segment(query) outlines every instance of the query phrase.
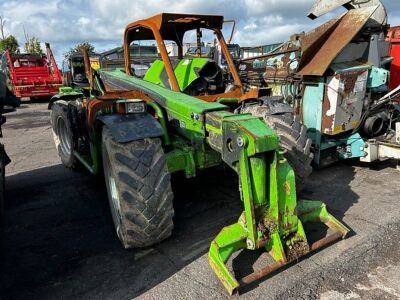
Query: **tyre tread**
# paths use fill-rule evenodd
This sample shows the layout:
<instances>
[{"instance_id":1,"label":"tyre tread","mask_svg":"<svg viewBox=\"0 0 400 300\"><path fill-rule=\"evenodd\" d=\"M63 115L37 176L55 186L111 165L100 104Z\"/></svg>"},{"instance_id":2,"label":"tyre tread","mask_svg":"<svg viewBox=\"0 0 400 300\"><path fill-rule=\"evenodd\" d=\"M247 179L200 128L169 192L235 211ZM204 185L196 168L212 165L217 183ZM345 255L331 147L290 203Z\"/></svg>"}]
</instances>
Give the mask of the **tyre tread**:
<instances>
[{"instance_id":1,"label":"tyre tread","mask_svg":"<svg viewBox=\"0 0 400 300\"><path fill-rule=\"evenodd\" d=\"M289 163L293 168L295 172L297 189L299 191L303 189L309 176L310 176L313 170L311 164L313 160L313 155L311 152L311 146L312 142L310 138L307 138L307 129L300 121L299 117L291 113L287 113L274 115L269 115L267 106L254 105L250 105L243 108L242 112L247 113L251 113L252 115L262 117L268 125L274 129L279 137L281 147L287 150L285 156Z\"/></svg>"},{"instance_id":2,"label":"tyre tread","mask_svg":"<svg viewBox=\"0 0 400 300\"><path fill-rule=\"evenodd\" d=\"M174 212L173 205L173 196L166 159L160 139L146 139L122 144L115 142L109 130L105 127L103 130L103 142L108 151L111 165L115 172L117 188L121 193L120 201L121 207L121 228L119 237L125 248L147 247L159 242L169 237L172 233Z\"/></svg>"}]
</instances>

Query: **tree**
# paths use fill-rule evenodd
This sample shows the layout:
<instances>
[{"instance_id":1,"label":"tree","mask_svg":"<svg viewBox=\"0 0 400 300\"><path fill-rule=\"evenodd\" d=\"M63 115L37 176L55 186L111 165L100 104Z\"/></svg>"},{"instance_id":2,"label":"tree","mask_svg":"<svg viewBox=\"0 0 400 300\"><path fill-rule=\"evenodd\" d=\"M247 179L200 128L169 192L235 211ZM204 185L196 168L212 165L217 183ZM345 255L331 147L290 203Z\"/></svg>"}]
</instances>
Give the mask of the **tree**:
<instances>
[{"instance_id":1,"label":"tree","mask_svg":"<svg viewBox=\"0 0 400 300\"><path fill-rule=\"evenodd\" d=\"M0 51L4 51L4 50L8 49L13 53L14 53L18 50L19 46L17 39L12 35L6 36L5 37L4 31L5 23L6 23L4 19L0 16L0 35L1 33L0 42Z\"/></svg>"},{"instance_id":2,"label":"tree","mask_svg":"<svg viewBox=\"0 0 400 300\"><path fill-rule=\"evenodd\" d=\"M11 53L14 53L18 51L19 45L17 40L13 35L9 35L9 36L5 38L0 40L0 51L5 51L3 50L9 49Z\"/></svg>"},{"instance_id":3,"label":"tree","mask_svg":"<svg viewBox=\"0 0 400 300\"><path fill-rule=\"evenodd\" d=\"M39 54L43 54L43 52L41 48L39 39L36 37L31 37L25 42L24 47L24 51L27 53Z\"/></svg>"},{"instance_id":4,"label":"tree","mask_svg":"<svg viewBox=\"0 0 400 300\"><path fill-rule=\"evenodd\" d=\"M82 42L84 43L80 43L75 46L71 48L66 52L64 53L64 57L67 58L68 58L73 54L79 52L82 48L87 50L89 54L90 53L94 53L95 51L95 46L88 42Z\"/></svg>"},{"instance_id":5,"label":"tree","mask_svg":"<svg viewBox=\"0 0 400 300\"><path fill-rule=\"evenodd\" d=\"M40 44L40 42L38 38L34 36L32 37L30 37L26 32L24 27L24 33L26 42L25 42L24 46L24 50L26 53L37 54L43 54Z\"/></svg>"}]
</instances>

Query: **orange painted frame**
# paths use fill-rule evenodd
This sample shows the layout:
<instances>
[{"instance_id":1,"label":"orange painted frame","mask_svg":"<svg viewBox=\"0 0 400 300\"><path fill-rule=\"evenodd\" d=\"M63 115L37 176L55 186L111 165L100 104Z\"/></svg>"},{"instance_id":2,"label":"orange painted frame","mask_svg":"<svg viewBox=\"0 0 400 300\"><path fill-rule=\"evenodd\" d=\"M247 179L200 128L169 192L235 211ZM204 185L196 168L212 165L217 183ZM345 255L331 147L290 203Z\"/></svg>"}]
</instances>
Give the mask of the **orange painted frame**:
<instances>
[{"instance_id":1,"label":"orange painted frame","mask_svg":"<svg viewBox=\"0 0 400 300\"><path fill-rule=\"evenodd\" d=\"M124 50L125 72L128 74L133 75L130 66L130 56L129 45L133 40L129 40L129 35L132 30L136 30L140 28L145 28L151 30L153 34L160 52L172 90L179 92L181 92L165 46L161 32L163 25L163 14L154 16L147 19L141 20L128 24L125 30L124 37ZM241 87L242 89L242 84L222 33L219 28L210 28L206 26L200 26L198 27L212 30L216 35L222 51L226 58L230 72L233 78L237 91L235 94L242 97ZM217 97L212 97L202 96L202 99L206 101L215 101ZM190 15L172 14L168 16L180 18L188 17ZM193 15L194 18L211 18L215 16L201 16ZM188 26L188 30L193 29Z\"/></svg>"}]
</instances>

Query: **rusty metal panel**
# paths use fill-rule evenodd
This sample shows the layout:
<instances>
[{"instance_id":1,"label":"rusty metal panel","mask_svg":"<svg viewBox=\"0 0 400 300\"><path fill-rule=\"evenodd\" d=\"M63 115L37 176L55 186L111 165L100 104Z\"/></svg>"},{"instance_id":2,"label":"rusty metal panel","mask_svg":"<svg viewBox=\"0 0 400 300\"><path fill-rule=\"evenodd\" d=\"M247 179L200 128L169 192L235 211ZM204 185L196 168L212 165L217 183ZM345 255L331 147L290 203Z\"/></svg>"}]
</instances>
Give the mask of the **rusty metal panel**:
<instances>
[{"instance_id":1,"label":"rusty metal panel","mask_svg":"<svg viewBox=\"0 0 400 300\"><path fill-rule=\"evenodd\" d=\"M147 27L152 26L159 30L164 40L176 40L180 41L186 31L195 29L198 27L210 29L222 29L224 21L223 16L211 15L181 14L167 13L162 13L149 18L128 24L125 30L125 34L129 29L143 27L138 31L136 32L136 36L140 36L140 39L146 39L153 40L154 38L151 30L146 29Z\"/></svg>"},{"instance_id":2,"label":"rusty metal panel","mask_svg":"<svg viewBox=\"0 0 400 300\"><path fill-rule=\"evenodd\" d=\"M299 47L291 43L288 43L275 51L264 55L248 58L241 60L238 67L239 73L243 83L252 86L263 86L266 82L284 80L289 76L295 73L298 67L300 56Z\"/></svg>"},{"instance_id":3,"label":"rusty metal panel","mask_svg":"<svg viewBox=\"0 0 400 300\"><path fill-rule=\"evenodd\" d=\"M333 31L338 25L344 14L331 20L304 34L300 35L301 50L302 54L301 55L301 59L299 63L298 70L300 70L310 62L315 55L315 53L319 50L329 37Z\"/></svg>"},{"instance_id":4,"label":"rusty metal panel","mask_svg":"<svg viewBox=\"0 0 400 300\"><path fill-rule=\"evenodd\" d=\"M332 19L323 24L304 34L300 37L301 42L301 46L303 53L308 51L310 47L315 47L315 44L320 40L326 38L327 33L329 35L339 23L339 21L343 18L345 14L342 14L342 15Z\"/></svg>"},{"instance_id":5,"label":"rusty metal panel","mask_svg":"<svg viewBox=\"0 0 400 300\"><path fill-rule=\"evenodd\" d=\"M364 100L366 94L366 90L368 73L368 67L363 68L354 68L343 72L337 73L333 76L328 77L323 103L322 122L322 134L334 135L354 129L360 124L360 120L363 108Z\"/></svg>"},{"instance_id":6,"label":"rusty metal panel","mask_svg":"<svg viewBox=\"0 0 400 300\"><path fill-rule=\"evenodd\" d=\"M377 7L376 7L361 8L348 11L340 20L331 33L326 39L324 43L318 48L310 60L298 73L299 75L320 76L322 77L335 58L344 48L357 34L364 26Z\"/></svg>"}]
</instances>

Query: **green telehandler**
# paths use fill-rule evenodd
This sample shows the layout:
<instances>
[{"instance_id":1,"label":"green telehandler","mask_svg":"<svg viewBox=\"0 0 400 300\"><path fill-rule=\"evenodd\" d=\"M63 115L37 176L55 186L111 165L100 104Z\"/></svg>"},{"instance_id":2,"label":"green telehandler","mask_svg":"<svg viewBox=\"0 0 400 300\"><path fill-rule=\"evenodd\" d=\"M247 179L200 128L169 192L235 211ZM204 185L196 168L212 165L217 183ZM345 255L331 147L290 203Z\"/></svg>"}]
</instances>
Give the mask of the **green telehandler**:
<instances>
[{"instance_id":1,"label":"green telehandler","mask_svg":"<svg viewBox=\"0 0 400 300\"><path fill-rule=\"evenodd\" d=\"M126 27L124 37L124 54L125 68L92 70L87 52L83 52L86 72L90 88L80 95L66 87L49 104L54 139L60 158L66 167L75 168L79 162L93 174L104 174L112 218L119 238L125 248L150 246L170 237L173 227L173 193L170 181L170 174L180 172L189 178L204 169L224 164L236 171L239 177L239 190L244 209L237 223L224 228L212 242L209 251L210 265L229 293L233 293L239 288L310 252L346 236L349 230L329 213L322 201L297 200L295 173L285 157L287 150L280 146L280 139L275 131L263 117L240 113L237 109L243 105L260 105L259 97L263 97L269 90L253 90L243 94L240 81L222 34L223 16L196 15L165 13L132 23ZM184 58L181 49L177 59L170 58L165 47L165 40L172 40L180 46L186 32L192 30L197 34L199 42L203 29L211 30L215 35L228 62L233 81L229 86L221 86L222 74L215 62L200 57ZM225 264L232 254L243 249L254 250L264 248L276 262L244 278L237 279ZM154 60L143 77L135 75L130 59L129 45L154 40L161 56ZM310 245L303 226L307 222L324 223L332 231L328 236Z\"/></svg>"}]
</instances>

